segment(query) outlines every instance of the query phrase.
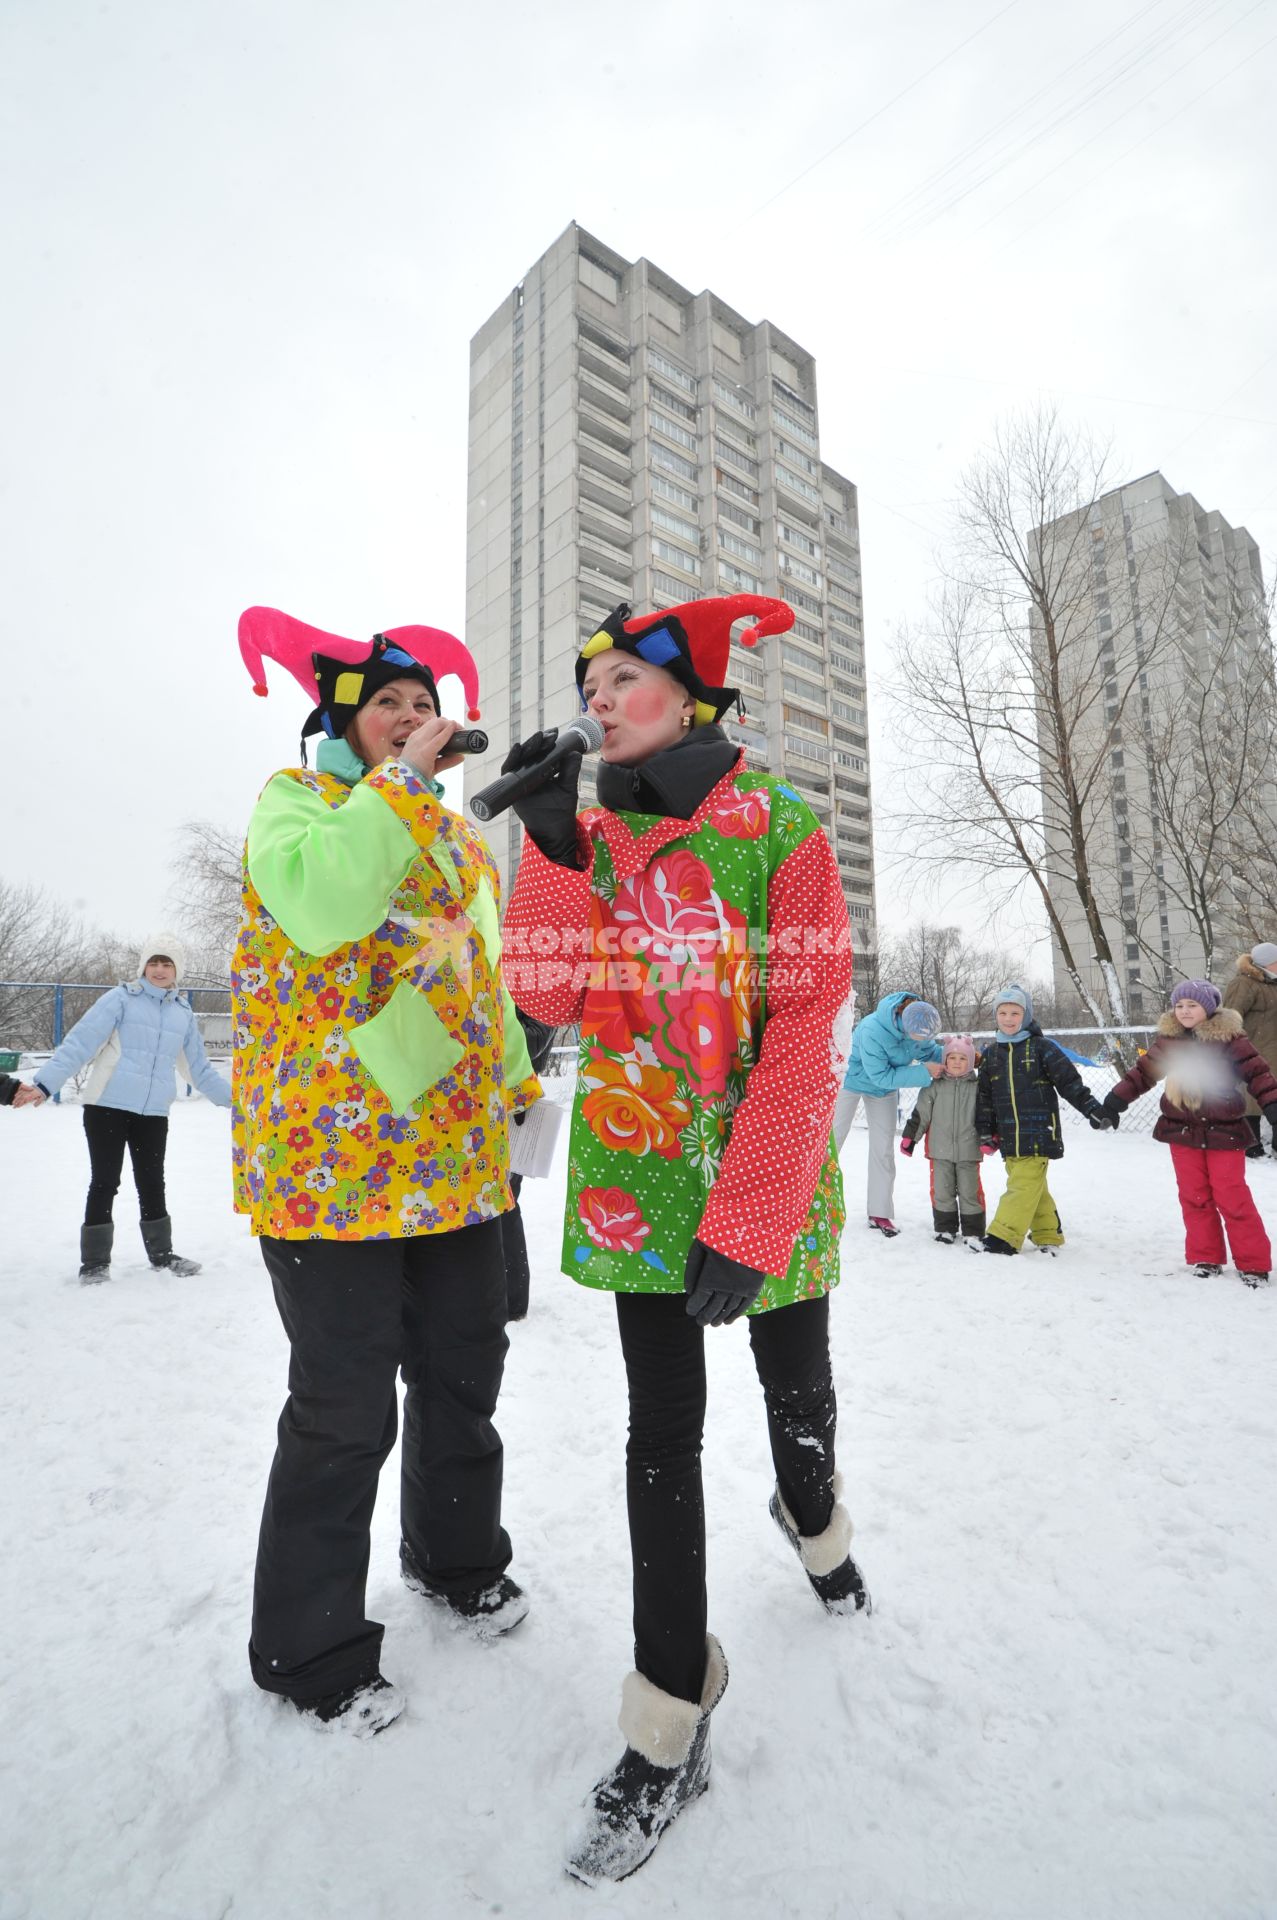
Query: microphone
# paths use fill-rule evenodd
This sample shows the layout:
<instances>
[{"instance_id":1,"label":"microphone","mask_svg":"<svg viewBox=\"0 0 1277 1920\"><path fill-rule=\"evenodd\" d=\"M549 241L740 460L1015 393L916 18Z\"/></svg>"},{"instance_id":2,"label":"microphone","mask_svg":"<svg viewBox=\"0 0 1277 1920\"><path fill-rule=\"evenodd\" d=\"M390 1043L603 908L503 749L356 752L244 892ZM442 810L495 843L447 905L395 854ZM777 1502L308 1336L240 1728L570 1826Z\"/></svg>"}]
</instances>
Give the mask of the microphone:
<instances>
[{"instance_id":1,"label":"microphone","mask_svg":"<svg viewBox=\"0 0 1277 1920\"><path fill-rule=\"evenodd\" d=\"M586 716L558 732L553 744L541 758L531 764L501 776L472 797L469 804L472 812L479 820L486 822L508 809L515 800L539 787L552 775L558 763L574 753L594 753L602 746L605 735L603 725L591 716Z\"/></svg>"},{"instance_id":2,"label":"microphone","mask_svg":"<svg viewBox=\"0 0 1277 1920\"><path fill-rule=\"evenodd\" d=\"M486 732L478 728L458 729L447 743L443 752L480 755L488 751L489 737Z\"/></svg>"}]
</instances>

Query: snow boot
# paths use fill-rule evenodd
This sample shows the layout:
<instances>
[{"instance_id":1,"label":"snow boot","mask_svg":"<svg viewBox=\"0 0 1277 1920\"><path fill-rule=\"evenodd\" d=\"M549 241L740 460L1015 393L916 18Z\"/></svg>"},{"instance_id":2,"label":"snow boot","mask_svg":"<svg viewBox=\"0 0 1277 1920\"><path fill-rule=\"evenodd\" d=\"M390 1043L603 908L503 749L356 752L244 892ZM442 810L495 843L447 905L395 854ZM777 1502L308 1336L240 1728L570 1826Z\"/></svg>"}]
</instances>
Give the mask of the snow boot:
<instances>
[{"instance_id":1,"label":"snow boot","mask_svg":"<svg viewBox=\"0 0 1277 1920\"><path fill-rule=\"evenodd\" d=\"M853 1529L849 1515L840 1502L843 1483L841 1474L835 1474L833 1485L835 1502L827 1527L817 1536L802 1536L776 1486L769 1501L769 1513L800 1559L812 1588L828 1614L847 1615L859 1612L872 1613L872 1602L857 1565L848 1552Z\"/></svg>"},{"instance_id":2,"label":"snow boot","mask_svg":"<svg viewBox=\"0 0 1277 1920\"><path fill-rule=\"evenodd\" d=\"M402 1578L410 1590L428 1599L447 1613L453 1624L483 1641L494 1641L509 1633L521 1623L530 1609L527 1595L508 1574L503 1573L480 1588L464 1592L445 1592L433 1584L420 1568L406 1542L401 1542L400 1555Z\"/></svg>"},{"instance_id":3,"label":"snow boot","mask_svg":"<svg viewBox=\"0 0 1277 1920\"><path fill-rule=\"evenodd\" d=\"M721 1647L713 1635L707 1635L705 1673L699 1705L668 1694L636 1671L628 1674L623 1684L619 1727L628 1744L620 1760L595 1786L586 1806L586 1818L564 1864L568 1874L589 1886L625 1879L644 1864L675 1817L707 1788L711 1767L709 1716L725 1691L729 1674Z\"/></svg>"},{"instance_id":4,"label":"snow boot","mask_svg":"<svg viewBox=\"0 0 1277 1920\"><path fill-rule=\"evenodd\" d=\"M951 1245L955 1243L957 1236L955 1231L946 1230L936 1231L934 1237L937 1243L947 1245Z\"/></svg>"},{"instance_id":5,"label":"snow boot","mask_svg":"<svg viewBox=\"0 0 1277 1920\"><path fill-rule=\"evenodd\" d=\"M1056 1244L1046 1243L1033 1243L1034 1249L1038 1254L1049 1256L1053 1258L1058 1256L1059 1248Z\"/></svg>"},{"instance_id":6,"label":"snow boot","mask_svg":"<svg viewBox=\"0 0 1277 1920\"><path fill-rule=\"evenodd\" d=\"M1266 1151L1260 1142L1256 1141L1245 1149L1245 1157L1249 1159L1261 1159L1266 1157ZM1273 1152L1277 1153L1276 1145Z\"/></svg>"},{"instance_id":7,"label":"snow boot","mask_svg":"<svg viewBox=\"0 0 1277 1920\"><path fill-rule=\"evenodd\" d=\"M403 1714L406 1704L405 1696L389 1681L379 1674L372 1680L313 1701L292 1703L305 1715L318 1722L325 1731L350 1733L358 1738L370 1738L384 1731Z\"/></svg>"},{"instance_id":8,"label":"snow boot","mask_svg":"<svg viewBox=\"0 0 1277 1920\"><path fill-rule=\"evenodd\" d=\"M1253 1270L1239 1270L1239 1276L1244 1284L1251 1288L1257 1288L1262 1285L1268 1285L1270 1277L1269 1272Z\"/></svg>"},{"instance_id":9,"label":"snow boot","mask_svg":"<svg viewBox=\"0 0 1277 1920\"><path fill-rule=\"evenodd\" d=\"M82 1225L80 1233L80 1245L81 1263L78 1276L82 1284L95 1284L109 1279L113 1239L113 1224L109 1222L104 1224Z\"/></svg>"},{"instance_id":10,"label":"snow boot","mask_svg":"<svg viewBox=\"0 0 1277 1920\"><path fill-rule=\"evenodd\" d=\"M1194 1277L1202 1278L1219 1277L1223 1271L1222 1264L1216 1264L1205 1262L1200 1262L1195 1264L1192 1270Z\"/></svg>"},{"instance_id":11,"label":"snow boot","mask_svg":"<svg viewBox=\"0 0 1277 1920\"><path fill-rule=\"evenodd\" d=\"M1019 1250L992 1233L986 1233L982 1242L983 1248L986 1253L1008 1256L1016 1256Z\"/></svg>"},{"instance_id":12,"label":"snow boot","mask_svg":"<svg viewBox=\"0 0 1277 1920\"><path fill-rule=\"evenodd\" d=\"M167 1271L180 1277L193 1276L201 1271L200 1264L175 1254L172 1248L171 1221L167 1215L159 1219L140 1221L140 1229L148 1259L153 1269Z\"/></svg>"},{"instance_id":13,"label":"snow boot","mask_svg":"<svg viewBox=\"0 0 1277 1920\"><path fill-rule=\"evenodd\" d=\"M879 1231L886 1238L896 1237L901 1230L888 1218L870 1216L868 1222L870 1228Z\"/></svg>"}]
</instances>

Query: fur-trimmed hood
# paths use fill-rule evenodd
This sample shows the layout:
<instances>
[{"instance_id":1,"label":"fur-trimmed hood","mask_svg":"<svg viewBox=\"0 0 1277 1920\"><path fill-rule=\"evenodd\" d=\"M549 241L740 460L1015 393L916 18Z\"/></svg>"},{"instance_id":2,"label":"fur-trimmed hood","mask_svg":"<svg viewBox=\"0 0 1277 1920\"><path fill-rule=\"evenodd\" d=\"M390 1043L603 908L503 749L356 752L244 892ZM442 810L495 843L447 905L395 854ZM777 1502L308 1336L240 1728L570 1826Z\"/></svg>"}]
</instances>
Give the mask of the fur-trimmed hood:
<instances>
[{"instance_id":1,"label":"fur-trimmed hood","mask_svg":"<svg viewBox=\"0 0 1277 1920\"><path fill-rule=\"evenodd\" d=\"M1190 1038L1227 1043L1243 1032L1243 1022L1240 1014L1231 1009L1222 1008L1191 1031L1181 1026L1173 1011L1167 1011L1160 1016L1157 1026L1158 1035L1167 1038Z\"/></svg>"},{"instance_id":2,"label":"fur-trimmed hood","mask_svg":"<svg viewBox=\"0 0 1277 1920\"><path fill-rule=\"evenodd\" d=\"M1259 985L1277 987L1277 975L1269 973L1257 965L1247 953L1237 957L1236 969L1239 974Z\"/></svg>"}]
</instances>

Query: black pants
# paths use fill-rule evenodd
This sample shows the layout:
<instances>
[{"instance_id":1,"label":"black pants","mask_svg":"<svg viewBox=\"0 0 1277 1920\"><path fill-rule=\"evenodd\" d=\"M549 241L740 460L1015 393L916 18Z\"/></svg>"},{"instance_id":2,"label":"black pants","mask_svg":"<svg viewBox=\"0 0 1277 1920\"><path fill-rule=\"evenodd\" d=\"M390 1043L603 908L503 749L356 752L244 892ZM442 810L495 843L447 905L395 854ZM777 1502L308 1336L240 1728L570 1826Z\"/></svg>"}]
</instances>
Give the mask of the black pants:
<instances>
[{"instance_id":1,"label":"black pants","mask_svg":"<svg viewBox=\"0 0 1277 1920\"><path fill-rule=\"evenodd\" d=\"M164 1179L164 1164L168 1131L167 1116L143 1116L94 1104L83 1107L83 1122L90 1157L91 1175L84 1220L85 1225L105 1225L112 1221L113 1201L120 1184L125 1148L129 1150L142 1220L164 1219L167 1214Z\"/></svg>"},{"instance_id":2,"label":"black pants","mask_svg":"<svg viewBox=\"0 0 1277 1920\"><path fill-rule=\"evenodd\" d=\"M507 1316L509 1320L522 1320L528 1313L530 1290L530 1266L524 1226L519 1200L523 1176L514 1172L510 1177L510 1185L514 1198L514 1207L501 1216L501 1223L507 1287Z\"/></svg>"},{"instance_id":3,"label":"black pants","mask_svg":"<svg viewBox=\"0 0 1277 1920\"><path fill-rule=\"evenodd\" d=\"M1259 1114L1246 1116L1253 1138L1254 1145L1262 1148L1263 1142L1262 1130L1263 1116ZM1277 1155L1277 1127L1270 1127L1271 1144L1274 1155Z\"/></svg>"},{"instance_id":4,"label":"black pants","mask_svg":"<svg viewBox=\"0 0 1277 1920\"><path fill-rule=\"evenodd\" d=\"M512 1548L500 1520L503 1456L493 1421L508 1343L504 1331L506 1300L500 1222L495 1220L445 1233L359 1243L262 1239L260 1243L291 1350L288 1399L281 1414L259 1537L249 1659L258 1685L306 1703L376 1676L384 1627L364 1616L371 1524L381 1467L393 1447L397 1428L396 1370L402 1368L405 1386L400 1518L403 1544L417 1571L441 1594L472 1591L493 1581L509 1564Z\"/></svg>"},{"instance_id":5,"label":"black pants","mask_svg":"<svg viewBox=\"0 0 1277 1920\"><path fill-rule=\"evenodd\" d=\"M616 1306L629 1387L630 1418L627 1451L627 1499L633 1563L635 1665L653 1684L678 1697L699 1701L704 1676L707 1605L705 1583L705 1517L700 1458L707 1396L703 1330L688 1316L683 1294L616 1294ZM827 1296L749 1318L749 1337L765 1401L772 1455L781 1496L804 1536L822 1533L832 1515L836 1405L829 1354Z\"/></svg>"}]
</instances>

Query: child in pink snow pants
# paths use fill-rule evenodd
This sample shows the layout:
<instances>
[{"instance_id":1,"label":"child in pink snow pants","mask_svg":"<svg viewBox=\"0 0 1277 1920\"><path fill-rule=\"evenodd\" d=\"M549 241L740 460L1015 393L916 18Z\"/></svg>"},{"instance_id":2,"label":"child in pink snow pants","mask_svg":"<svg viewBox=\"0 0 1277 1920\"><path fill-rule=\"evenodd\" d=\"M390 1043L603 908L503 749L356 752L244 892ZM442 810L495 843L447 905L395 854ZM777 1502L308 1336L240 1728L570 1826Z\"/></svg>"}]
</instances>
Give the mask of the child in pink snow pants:
<instances>
[{"instance_id":1,"label":"child in pink snow pants","mask_svg":"<svg viewBox=\"0 0 1277 1920\"><path fill-rule=\"evenodd\" d=\"M1268 1282L1272 1263L1269 1238L1246 1182L1246 1149L1253 1139L1246 1117L1246 1090L1272 1123L1277 1117L1277 1082L1264 1059L1245 1036L1240 1015L1222 1007L1220 991L1207 981L1184 981L1173 989L1170 1011L1161 1018L1154 1041L1102 1104L1115 1116L1161 1081L1161 1110L1153 1135L1170 1146L1186 1233L1186 1260L1202 1278L1222 1273L1226 1238L1241 1279L1253 1288Z\"/></svg>"}]
</instances>

